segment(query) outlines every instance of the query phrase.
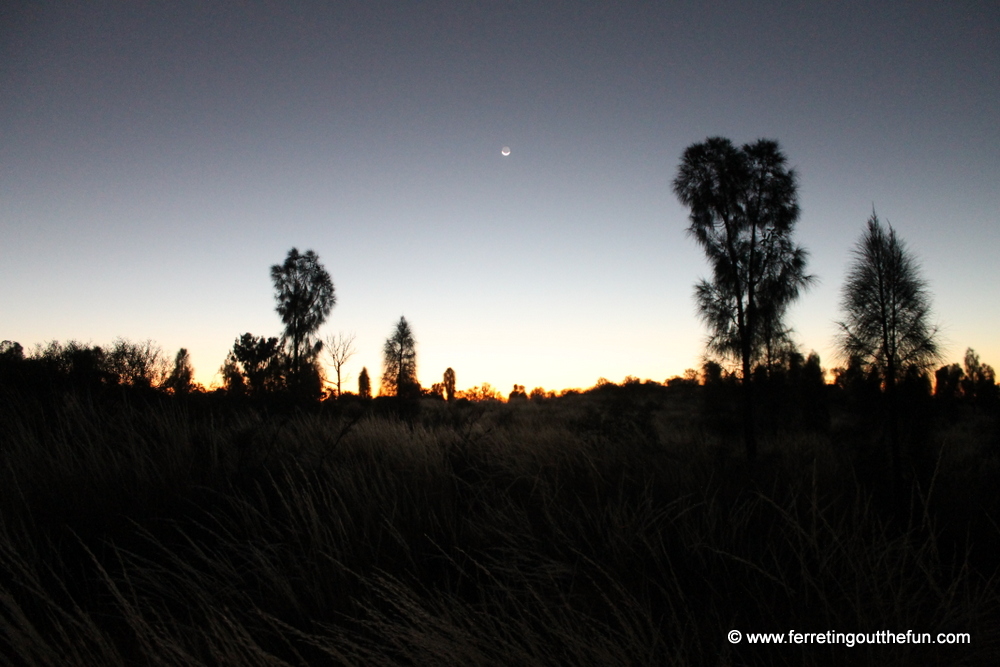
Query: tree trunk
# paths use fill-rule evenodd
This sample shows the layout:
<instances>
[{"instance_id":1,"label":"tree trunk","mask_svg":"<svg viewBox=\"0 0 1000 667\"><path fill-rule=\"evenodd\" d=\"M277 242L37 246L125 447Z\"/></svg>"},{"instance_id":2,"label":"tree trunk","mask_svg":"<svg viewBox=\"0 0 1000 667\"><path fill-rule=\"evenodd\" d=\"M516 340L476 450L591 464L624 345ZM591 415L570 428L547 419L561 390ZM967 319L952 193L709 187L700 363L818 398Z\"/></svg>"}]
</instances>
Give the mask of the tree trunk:
<instances>
[{"instance_id":1,"label":"tree trunk","mask_svg":"<svg viewBox=\"0 0 1000 667\"><path fill-rule=\"evenodd\" d=\"M754 396L749 354L744 354L743 361L742 396L743 427L744 433L744 442L748 460L755 460L757 453L757 446L755 430L755 421Z\"/></svg>"},{"instance_id":2,"label":"tree trunk","mask_svg":"<svg viewBox=\"0 0 1000 667\"><path fill-rule=\"evenodd\" d=\"M889 448L891 459L892 489L894 497L898 495L902 487L902 469L898 429L898 413L896 383L896 367L891 357L887 364L886 391Z\"/></svg>"}]
</instances>

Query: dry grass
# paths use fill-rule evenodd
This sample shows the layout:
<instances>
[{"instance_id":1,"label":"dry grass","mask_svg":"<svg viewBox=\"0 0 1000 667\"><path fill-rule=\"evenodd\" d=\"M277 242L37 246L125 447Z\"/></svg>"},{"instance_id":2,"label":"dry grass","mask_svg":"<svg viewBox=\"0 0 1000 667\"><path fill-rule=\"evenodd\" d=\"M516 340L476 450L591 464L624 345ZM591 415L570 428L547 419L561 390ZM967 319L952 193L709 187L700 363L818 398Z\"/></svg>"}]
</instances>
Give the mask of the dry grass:
<instances>
[{"instance_id":1,"label":"dry grass","mask_svg":"<svg viewBox=\"0 0 1000 667\"><path fill-rule=\"evenodd\" d=\"M765 442L760 461L748 466L736 447L685 418L687 402L624 413L581 398L495 407L426 405L416 419L328 411L266 416L251 410L177 403L96 402L70 397L50 403L11 398L2 416L0 555L0 658L11 665L458 665L995 664L1000 654L996 551L995 501L987 490L997 471L996 453L985 450L990 426L960 424L939 434L933 475L914 477L912 496L903 511L862 480L852 459L829 435L787 435ZM971 632L972 646L733 646L725 636L733 628L746 632L837 631Z\"/></svg>"}]
</instances>

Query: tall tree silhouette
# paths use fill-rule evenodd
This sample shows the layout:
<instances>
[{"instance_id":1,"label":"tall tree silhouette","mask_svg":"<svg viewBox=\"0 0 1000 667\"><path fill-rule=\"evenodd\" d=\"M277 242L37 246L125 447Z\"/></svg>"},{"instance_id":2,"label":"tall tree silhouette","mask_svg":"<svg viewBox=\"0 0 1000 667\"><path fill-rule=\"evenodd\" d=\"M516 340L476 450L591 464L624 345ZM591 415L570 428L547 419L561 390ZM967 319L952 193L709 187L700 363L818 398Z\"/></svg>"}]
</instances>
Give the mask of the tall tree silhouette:
<instances>
[{"instance_id":1,"label":"tall tree silhouette","mask_svg":"<svg viewBox=\"0 0 1000 667\"><path fill-rule=\"evenodd\" d=\"M753 368L762 355L787 336L784 317L788 307L813 278L804 272L808 253L792 241L792 231L799 216L796 173L787 167L787 160L776 141L762 140L737 148L728 138L714 137L686 148L673 187L674 193L690 211L688 231L702 247L712 267L712 279L696 283L695 295L700 315L711 331L707 346L712 352L739 362L741 368L744 440L748 457L755 458L756 450Z\"/></svg>"},{"instance_id":2,"label":"tall tree silhouette","mask_svg":"<svg viewBox=\"0 0 1000 667\"><path fill-rule=\"evenodd\" d=\"M898 429L897 384L908 367L926 368L938 358L937 328L930 323L930 296L925 281L920 277L917 264L890 225L887 233L873 211L862 237L854 250L854 258L842 289L841 306L845 318L839 322L839 345L845 357L860 359L879 373L887 401L888 432L894 483L901 481L901 466Z\"/></svg>"},{"instance_id":3,"label":"tall tree silhouette","mask_svg":"<svg viewBox=\"0 0 1000 667\"><path fill-rule=\"evenodd\" d=\"M282 338L289 348L293 374L301 370L303 359L312 360L321 348L322 342L312 345L311 337L325 321L336 302L334 286L330 277L314 251L309 250L303 255L295 248L291 248L283 264L271 266L271 276L275 287L276 309L286 327Z\"/></svg>"},{"instance_id":4,"label":"tall tree silhouette","mask_svg":"<svg viewBox=\"0 0 1000 667\"><path fill-rule=\"evenodd\" d=\"M381 395L404 396L412 394L414 389L419 387L417 381L415 340L405 317L401 317L395 328L393 333L386 341L383 348L383 371L380 389Z\"/></svg>"},{"instance_id":5,"label":"tall tree silhouette","mask_svg":"<svg viewBox=\"0 0 1000 667\"><path fill-rule=\"evenodd\" d=\"M366 367L363 367L359 375L359 397L363 399L367 399L371 398L371 385L368 371Z\"/></svg>"},{"instance_id":6,"label":"tall tree silhouette","mask_svg":"<svg viewBox=\"0 0 1000 667\"><path fill-rule=\"evenodd\" d=\"M450 403L454 400L456 391L456 375L454 370L450 367L444 371L443 378L444 394L446 401Z\"/></svg>"},{"instance_id":7,"label":"tall tree silhouette","mask_svg":"<svg viewBox=\"0 0 1000 667\"><path fill-rule=\"evenodd\" d=\"M163 384L163 388L167 389L176 394L187 394L194 388L193 377L194 373L189 354L186 348L180 348L175 358L173 369L167 379Z\"/></svg>"}]
</instances>

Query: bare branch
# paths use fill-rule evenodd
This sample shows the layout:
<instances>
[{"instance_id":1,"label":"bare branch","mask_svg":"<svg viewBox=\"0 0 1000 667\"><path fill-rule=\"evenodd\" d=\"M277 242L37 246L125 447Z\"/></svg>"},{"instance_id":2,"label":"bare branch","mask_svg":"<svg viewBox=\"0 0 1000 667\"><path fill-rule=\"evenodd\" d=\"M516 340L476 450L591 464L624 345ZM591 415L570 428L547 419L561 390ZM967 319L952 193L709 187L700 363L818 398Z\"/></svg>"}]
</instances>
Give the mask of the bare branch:
<instances>
[{"instance_id":1,"label":"bare branch","mask_svg":"<svg viewBox=\"0 0 1000 667\"><path fill-rule=\"evenodd\" d=\"M336 375L336 390L338 398L341 394L342 388L342 382L349 378L342 375L342 369L349 359L353 357L356 352L354 342L356 337L354 333L349 334L345 334L341 332L334 336L329 336L326 340L326 347Z\"/></svg>"}]
</instances>

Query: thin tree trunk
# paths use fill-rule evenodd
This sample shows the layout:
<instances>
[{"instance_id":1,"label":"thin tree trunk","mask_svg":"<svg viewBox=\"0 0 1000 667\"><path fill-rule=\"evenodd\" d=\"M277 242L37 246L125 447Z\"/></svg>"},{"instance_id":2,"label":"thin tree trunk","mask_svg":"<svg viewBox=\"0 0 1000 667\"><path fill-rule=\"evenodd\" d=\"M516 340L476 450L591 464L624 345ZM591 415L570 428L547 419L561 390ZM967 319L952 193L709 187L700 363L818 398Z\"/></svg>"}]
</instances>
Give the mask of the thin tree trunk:
<instances>
[{"instance_id":1,"label":"thin tree trunk","mask_svg":"<svg viewBox=\"0 0 1000 667\"><path fill-rule=\"evenodd\" d=\"M896 372L895 365L891 359L887 365L886 392L888 431L889 446L891 458L892 490L894 496L897 497L902 487L902 470L898 428L898 413L896 383Z\"/></svg>"},{"instance_id":2,"label":"thin tree trunk","mask_svg":"<svg viewBox=\"0 0 1000 667\"><path fill-rule=\"evenodd\" d=\"M743 361L742 402L744 441L748 460L755 460L757 453L757 446L755 430L755 417L753 384L751 375L749 354L744 352Z\"/></svg>"},{"instance_id":3,"label":"thin tree trunk","mask_svg":"<svg viewBox=\"0 0 1000 667\"><path fill-rule=\"evenodd\" d=\"M752 356L757 323L756 319L755 284L752 273L747 278L747 304L745 314L745 325L743 329L741 344L743 371L743 402L744 440L749 462L755 460L757 453L757 448L755 422L755 402L752 371ZM751 250L751 268L753 265L753 250Z\"/></svg>"}]
</instances>

